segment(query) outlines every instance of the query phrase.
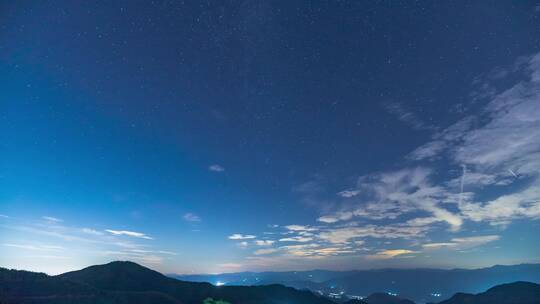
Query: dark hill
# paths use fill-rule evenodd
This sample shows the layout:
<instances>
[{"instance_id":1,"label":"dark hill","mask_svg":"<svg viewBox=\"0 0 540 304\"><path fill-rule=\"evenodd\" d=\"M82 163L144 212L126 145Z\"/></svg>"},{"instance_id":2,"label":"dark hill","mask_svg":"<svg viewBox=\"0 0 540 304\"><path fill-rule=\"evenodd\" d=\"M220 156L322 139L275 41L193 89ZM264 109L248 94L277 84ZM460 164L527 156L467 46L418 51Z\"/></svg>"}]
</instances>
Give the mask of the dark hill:
<instances>
[{"instance_id":1,"label":"dark hill","mask_svg":"<svg viewBox=\"0 0 540 304\"><path fill-rule=\"evenodd\" d=\"M89 295L96 294L98 291L90 287L81 285L73 282L67 281L57 277L52 277L43 273L39 273L24 271L11 270L0 268L0 295L3 296L10 295L14 297L24 296L27 297L39 297L48 296L52 294L60 295L75 294L87 296Z\"/></svg>"},{"instance_id":2,"label":"dark hill","mask_svg":"<svg viewBox=\"0 0 540 304\"><path fill-rule=\"evenodd\" d=\"M45 303L49 304L72 303L129 304L143 303L147 304L164 303L202 304L205 299L210 298L219 299L236 304L253 304L257 303L276 304L288 303L305 304L334 304L326 298L319 297L308 291L301 291L280 285L245 287L247 286L216 287L208 283L197 283L181 281L167 277L157 272L131 262L113 262L108 264L93 266L77 271L67 273L57 276L50 276L30 272L0 269L0 303L4 304L27 303Z\"/></svg>"},{"instance_id":3,"label":"dark hill","mask_svg":"<svg viewBox=\"0 0 540 304\"><path fill-rule=\"evenodd\" d=\"M172 289L178 291L196 289L205 292L211 292L215 287L208 283L200 283L186 282L169 278L158 272L129 261L117 261L106 264L91 266L78 271L69 272L58 276L59 277L74 282L85 284L101 290L128 291L161 291L170 292Z\"/></svg>"},{"instance_id":4,"label":"dark hill","mask_svg":"<svg viewBox=\"0 0 540 304\"><path fill-rule=\"evenodd\" d=\"M472 294L458 293L449 299L441 302L439 304L540 304L540 285L538 284L527 282L515 282L513 283L499 285L489 289L485 292L474 295Z\"/></svg>"}]
</instances>

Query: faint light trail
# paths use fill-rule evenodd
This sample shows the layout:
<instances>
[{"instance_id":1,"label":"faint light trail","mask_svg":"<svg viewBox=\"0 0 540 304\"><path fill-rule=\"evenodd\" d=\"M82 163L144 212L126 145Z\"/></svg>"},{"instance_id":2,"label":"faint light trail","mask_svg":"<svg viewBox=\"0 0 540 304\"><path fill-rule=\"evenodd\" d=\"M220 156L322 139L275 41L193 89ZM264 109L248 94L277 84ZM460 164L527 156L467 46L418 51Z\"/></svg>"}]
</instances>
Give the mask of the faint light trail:
<instances>
[{"instance_id":1,"label":"faint light trail","mask_svg":"<svg viewBox=\"0 0 540 304\"><path fill-rule=\"evenodd\" d=\"M464 164L462 164L462 174L460 184L460 190L459 201L458 205L461 205L462 203L463 194L464 188L464 184L466 172L466 165Z\"/></svg>"},{"instance_id":2,"label":"faint light trail","mask_svg":"<svg viewBox=\"0 0 540 304\"><path fill-rule=\"evenodd\" d=\"M513 170L509 169L507 170L516 178L518 178L518 176Z\"/></svg>"}]
</instances>

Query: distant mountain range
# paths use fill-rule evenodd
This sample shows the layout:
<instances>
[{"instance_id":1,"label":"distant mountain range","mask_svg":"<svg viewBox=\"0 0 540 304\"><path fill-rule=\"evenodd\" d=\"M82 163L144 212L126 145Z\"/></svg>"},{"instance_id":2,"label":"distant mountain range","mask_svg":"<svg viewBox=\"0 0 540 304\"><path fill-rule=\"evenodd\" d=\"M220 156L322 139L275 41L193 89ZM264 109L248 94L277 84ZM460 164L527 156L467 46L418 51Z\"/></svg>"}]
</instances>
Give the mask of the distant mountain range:
<instances>
[{"instance_id":1,"label":"distant mountain range","mask_svg":"<svg viewBox=\"0 0 540 304\"><path fill-rule=\"evenodd\" d=\"M436 269L390 269L339 271L316 270L310 271L275 272L246 272L211 275L169 275L180 280L199 282L208 282L213 284L238 285L254 285L281 284L299 289L307 289L327 295L339 295L366 296L376 292L384 292L398 295L420 303L431 302L437 302L450 297L457 292L476 293L482 292L495 285L518 281L526 281L540 283L540 264L519 264L521 265L503 266L499 265L487 268L475 269L454 269L450 270Z\"/></svg>"},{"instance_id":2,"label":"distant mountain range","mask_svg":"<svg viewBox=\"0 0 540 304\"><path fill-rule=\"evenodd\" d=\"M299 290L278 284L253 286L217 286L202 282L188 282L170 278L150 269L131 262L113 262L108 264L94 266L56 276L49 276L45 274L25 271L11 270L0 268L0 304L69 304L73 303L88 304L232 304L342 304L414 304L414 302L389 293L374 293L362 299L347 299L340 297L333 300L325 296L306 290ZM526 304L540 303L540 285L528 282L515 282L494 287L477 295L458 293L440 304Z\"/></svg>"}]
</instances>

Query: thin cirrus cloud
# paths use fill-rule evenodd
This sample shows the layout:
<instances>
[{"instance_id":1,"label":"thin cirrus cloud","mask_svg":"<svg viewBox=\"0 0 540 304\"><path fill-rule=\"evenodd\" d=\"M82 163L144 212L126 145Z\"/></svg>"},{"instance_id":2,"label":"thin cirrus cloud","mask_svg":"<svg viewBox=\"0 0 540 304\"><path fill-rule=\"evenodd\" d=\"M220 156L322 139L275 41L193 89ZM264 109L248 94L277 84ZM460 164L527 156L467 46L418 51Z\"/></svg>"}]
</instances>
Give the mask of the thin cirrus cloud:
<instances>
[{"instance_id":1,"label":"thin cirrus cloud","mask_svg":"<svg viewBox=\"0 0 540 304\"><path fill-rule=\"evenodd\" d=\"M42 216L42 220L43 219L49 222L54 222L56 223L63 222L63 220L55 217L49 216Z\"/></svg>"},{"instance_id":2,"label":"thin cirrus cloud","mask_svg":"<svg viewBox=\"0 0 540 304\"><path fill-rule=\"evenodd\" d=\"M226 169L222 166L218 164L213 164L208 167L208 170L214 172L224 172L225 170Z\"/></svg>"},{"instance_id":3,"label":"thin cirrus cloud","mask_svg":"<svg viewBox=\"0 0 540 304\"><path fill-rule=\"evenodd\" d=\"M273 248L268 248L264 249L259 249L254 251L254 254L257 255L265 255L275 253L279 251L279 249Z\"/></svg>"},{"instance_id":4,"label":"thin cirrus cloud","mask_svg":"<svg viewBox=\"0 0 540 304\"><path fill-rule=\"evenodd\" d=\"M426 123L419 118L415 113L405 108L401 103L393 102L391 103L385 103L384 107L389 113L393 115L399 120L410 126L414 129L419 130L436 130L437 127Z\"/></svg>"},{"instance_id":5,"label":"thin cirrus cloud","mask_svg":"<svg viewBox=\"0 0 540 304\"><path fill-rule=\"evenodd\" d=\"M37 244L39 245L29 244L20 244L6 243L2 246L26 250L37 251L58 251L63 249L63 247L59 246L47 245L43 245Z\"/></svg>"},{"instance_id":6,"label":"thin cirrus cloud","mask_svg":"<svg viewBox=\"0 0 540 304\"><path fill-rule=\"evenodd\" d=\"M270 246L276 242L272 240L255 240L255 244L258 246Z\"/></svg>"},{"instance_id":7,"label":"thin cirrus cloud","mask_svg":"<svg viewBox=\"0 0 540 304\"><path fill-rule=\"evenodd\" d=\"M249 245L250 244L246 241L242 241L236 244L238 245L238 246L243 249L247 248Z\"/></svg>"},{"instance_id":8,"label":"thin cirrus cloud","mask_svg":"<svg viewBox=\"0 0 540 304\"><path fill-rule=\"evenodd\" d=\"M340 225L348 227L322 227L317 237L334 244L343 243L365 237L415 239L422 238L438 227L444 227L452 233L463 231L463 226L469 222L483 223L504 228L517 219L540 219L540 128L540 53L523 60L518 69L513 65L508 73L521 73L523 77L513 86L507 86L498 91L494 89L488 94L475 94L485 99L484 108L479 114L466 116L444 129L427 127L412 113L399 104L390 104L387 109L401 120L419 129L430 129L435 132L431 140L407 155L407 160L422 163L403 169L361 176L355 186L337 194L342 197L356 199L334 211L321 216L316 220L323 225ZM489 235L485 236L469 236L421 245L425 249L451 248L458 249L475 247L498 240L500 236ZM434 160L442 160L449 164L454 164L457 168L445 176L434 165ZM484 201L476 199L477 191L489 190L495 188L500 196ZM383 226L376 222L391 219L395 224ZM375 223L368 225L358 224L356 220L369 220ZM512 183L519 180L522 186L513 188ZM374 256L387 257L388 253L381 253ZM415 218L405 215L424 214ZM493 85L480 83L484 87Z\"/></svg>"},{"instance_id":9,"label":"thin cirrus cloud","mask_svg":"<svg viewBox=\"0 0 540 304\"><path fill-rule=\"evenodd\" d=\"M391 258L407 256L410 257L410 254L413 254L418 252L406 249L392 249L390 250L384 250L380 251L373 255L368 255L367 258L370 259L391 259Z\"/></svg>"},{"instance_id":10,"label":"thin cirrus cloud","mask_svg":"<svg viewBox=\"0 0 540 304\"><path fill-rule=\"evenodd\" d=\"M317 231L318 229L319 228L307 226L301 225L288 225L284 227L290 231Z\"/></svg>"},{"instance_id":11,"label":"thin cirrus cloud","mask_svg":"<svg viewBox=\"0 0 540 304\"><path fill-rule=\"evenodd\" d=\"M317 226L298 224L273 227L286 230L271 233L275 238L271 245L254 240L253 244L268 246L264 248L253 248L254 261L270 261L263 256L269 255L278 260L306 257L327 257L345 255L363 256L367 260L380 260L414 257L417 253L444 249L461 251L494 243L501 239L500 235L471 235L470 222L482 223L490 232L495 225L502 229L516 219L540 219L540 110L540 54L529 57L522 70L527 77L515 85L500 91L482 95L488 99L477 116L466 116L446 128L439 128L426 124L400 104L390 104L387 109L399 119L416 129L434 131L432 139L406 156L407 166L389 171L381 171L360 176L355 184L336 194L344 200L339 200L328 210L316 219ZM294 190L312 203L327 194L324 178L315 182L305 183ZM491 187L497 187L498 196L486 201L475 199L477 191L491 190ZM409 246L395 249L380 248L381 244L388 245L394 240ZM231 238L244 241L238 246L245 248L249 243L245 240L256 236L238 234ZM443 229L447 232L446 237L437 237L431 233ZM451 168L438 167L436 161L442 161ZM520 188L511 185L520 180Z\"/></svg>"},{"instance_id":12,"label":"thin cirrus cloud","mask_svg":"<svg viewBox=\"0 0 540 304\"><path fill-rule=\"evenodd\" d=\"M295 237L282 238L278 240L281 242L299 242L303 243L305 242L309 242L313 240L314 239L310 237L294 236Z\"/></svg>"},{"instance_id":13,"label":"thin cirrus cloud","mask_svg":"<svg viewBox=\"0 0 540 304\"><path fill-rule=\"evenodd\" d=\"M81 231L86 234L94 235L96 236L100 236L104 234L103 232L93 229L89 228L83 228Z\"/></svg>"},{"instance_id":14,"label":"thin cirrus cloud","mask_svg":"<svg viewBox=\"0 0 540 304\"><path fill-rule=\"evenodd\" d=\"M434 170L425 167L407 168L395 171L374 174L366 176L360 178L359 190L365 193L365 199L371 202L360 204L355 209L328 214L318 218L318 222L333 223L341 221L347 221L357 217L365 218L373 220L390 219L396 219L402 214L420 211L430 213L432 217L448 224L453 231L459 230L463 222L461 216L450 211L440 204L441 201L451 201L455 198L455 194L440 186L434 184L431 179Z\"/></svg>"},{"instance_id":15,"label":"thin cirrus cloud","mask_svg":"<svg viewBox=\"0 0 540 304\"><path fill-rule=\"evenodd\" d=\"M142 254L159 254L174 255L178 255L174 252L161 250L154 251L156 250L151 250L135 249L131 249L130 252Z\"/></svg>"},{"instance_id":16,"label":"thin cirrus cloud","mask_svg":"<svg viewBox=\"0 0 540 304\"><path fill-rule=\"evenodd\" d=\"M200 222L201 220L201 218L197 215L193 213L187 213L183 215L183 219L186 221L191 222Z\"/></svg>"},{"instance_id":17,"label":"thin cirrus cloud","mask_svg":"<svg viewBox=\"0 0 540 304\"><path fill-rule=\"evenodd\" d=\"M329 224L332 223L337 223L335 222L350 220L355 214L354 212L348 211L346 212L339 212L329 215L325 215L318 218L317 221Z\"/></svg>"},{"instance_id":18,"label":"thin cirrus cloud","mask_svg":"<svg viewBox=\"0 0 540 304\"><path fill-rule=\"evenodd\" d=\"M317 258L334 256L357 253L358 249L348 245L338 245L326 246L321 244L315 243L311 243L307 244L303 244L291 245L279 247L279 251L282 252L284 257L310 258L308 257Z\"/></svg>"},{"instance_id":19,"label":"thin cirrus cloud","mask_svg":"<svg viewBox=\"0 0 540 304\"><path fill-rule=\"evenodd\" d=\"M337 195L346 198L350 198L358 195L361 192L358 190L345 190L337 193Z\"/></svg>"},{"instance_id":20,"label":"thin cirrus cloud","mask_svg":"<svg viewBox=\"0 0 540 304\"><path fill-rule=\"evenodd\" d=\"M124 230L97 230L92 228L63 225L51 225L49 220L45 225L41 218L38 220L28 220L17 218L13 218L14 225L4 227L29 234L36 234L42 240L41 236L56 238L60 245L54 244L46 244L39 242L21 242L17 239L7 239L0 245L7 252L10 248L17 253L24 252L28 258L32 258L45 263L50 259L69 258L67 257L62 257L60 253L71 252L77 252L80 247L99 246L100 249L96 251L96 254L108 256L114 256L114 259L127 259L146 264L160 264L167 259L173 258L176 254L172 251L149 247L138 242L135 239L142 239L151 240L152 238L144 233ZM121 239L108 237L107 234L118 236L125 236L133 239ZM27 239L32 239L29 235Z\"/></svg>"},{"instance_id":21,"label":"thin cirrus cloud","mask_svg":"<svg viewBox=\"0 0 540 304\"><path fill-rule=\"evenodd\" d=\"M482 236L473 236L467 237L453 238L450 242L432 243L423 244L422 247L425 249L435 249L450 248L459 250L472 248L496 241L500 239L500 235L486 235Z\"/></svg>"},{"instance_id":22,"label":"thin cirrus cloud","mask_svg":"<svg viewBox=\"0 0 540 304\"><path fill-rule=\"evenodd\" d=\"M228 239L233 240L240 240L253 239L257 237L254 235L249 235L237 234L233 234L229 236L228 235Z\"/></svg>"},{"instance_id":23,"label":"thin cirrus cloud","mask_svg":"<svg viewBox=\"0 0 540 304\"><path fill-rule=\"evenodd\" d=\"M126 236L144 239L152 240L153 238L143 233L130 231L124 230L116 230L106 229L105 231L110 233L114 235L121 236Z\"/></svg>"},{"instance_id":24,"label":"thin cirrus cloud","mask_svg":"<svg viewBox=\"0 0 540 304\"><path fill-rule=\"evenodd\" d=\"M319 233L317 237L324 241L335 244L346 243L353 240L357 240L363 238L388 239L411 239L424 236L429 229L424 226L409 226L397 224L389 225L375 225L372 224L368 225L363 225L347 227L329 228L324 231Z\"/></svg>"}]
</instances>

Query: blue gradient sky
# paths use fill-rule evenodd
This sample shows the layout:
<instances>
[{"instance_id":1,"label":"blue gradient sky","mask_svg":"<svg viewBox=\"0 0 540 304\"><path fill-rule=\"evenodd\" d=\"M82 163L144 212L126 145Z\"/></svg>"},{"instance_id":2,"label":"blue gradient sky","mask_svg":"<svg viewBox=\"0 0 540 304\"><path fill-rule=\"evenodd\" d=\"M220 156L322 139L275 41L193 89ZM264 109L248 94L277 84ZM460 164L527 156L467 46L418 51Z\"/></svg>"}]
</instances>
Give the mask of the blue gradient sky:
<instances>
[{"instance_id":1,"label":"blue gradient sky","mask_svg":"<svg viewBox=\"0 0 540 304\"><path fill-rule=\"evenodd\" d=\"M540 261L540 235L531 232L540 229L540 7L535 2L327 3L297 1L267 2L247 1L218 4L122 1L96 3L71 1L43 2L1 2L0 53L0 139L0 266L56 273L118 259L136 261L164 272L223 272L247 270L350 269L385 267L473 267Z\"/></svg>"}]
</instances>

